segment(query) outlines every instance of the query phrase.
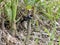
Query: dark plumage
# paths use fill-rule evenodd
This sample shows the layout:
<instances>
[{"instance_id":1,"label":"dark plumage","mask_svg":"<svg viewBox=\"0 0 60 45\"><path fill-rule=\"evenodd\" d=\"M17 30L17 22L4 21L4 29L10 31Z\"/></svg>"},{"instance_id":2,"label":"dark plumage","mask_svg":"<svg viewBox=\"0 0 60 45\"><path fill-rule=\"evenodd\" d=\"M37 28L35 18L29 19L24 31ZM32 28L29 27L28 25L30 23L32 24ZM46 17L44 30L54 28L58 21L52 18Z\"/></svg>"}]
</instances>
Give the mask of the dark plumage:
<instances>
[{"instance_id":1,"label":"dark plumage","mask_svg":"<svg viewBox=\"0 0 60 45\"><path fill-rule=\"evenodd\" d=\"M32 15L26 15L28 16L23 16L23 20L21 20L21 23L25 21L27 21L31 19L32 19Z\"/></svg>"}]
</instances>

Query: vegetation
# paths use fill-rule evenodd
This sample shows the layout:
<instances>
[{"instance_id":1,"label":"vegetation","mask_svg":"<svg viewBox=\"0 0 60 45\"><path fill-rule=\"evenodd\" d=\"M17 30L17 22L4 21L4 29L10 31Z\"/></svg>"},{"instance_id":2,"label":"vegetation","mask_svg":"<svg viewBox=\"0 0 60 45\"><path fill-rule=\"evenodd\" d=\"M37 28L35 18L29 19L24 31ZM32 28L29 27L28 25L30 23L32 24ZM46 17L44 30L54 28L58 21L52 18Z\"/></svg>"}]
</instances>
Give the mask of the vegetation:
<instances>
[{"instance_id":1,"label":"vegetation","mask_svg":"<svg viewBox=\"0 0 60 45\"><path fill-rule=\"evenodd\" d=\"M60 35L59 37L60 32L59 34L60 26L60 0L0 0L0 17L1 19L0 20L4 20L2 21L0 21L0 23L2 23L1 27L0 25L1 29L4 28L6 28L3 30L10 30L6 32L11 33L9 34L16 38L18 37L20 40L19 36L20 37L21 32L24 32L24 34L21 34L25 36L25 37L24 41L23 41L25 45L28 45L31 37L32 37L34 41L33 43L34 45L44 45L43 43L41 44L40 42L43 42L41 40L42 38L44 42L45 37L46 39L47 37L48 41L45 40L45 44L47 45L58 45L59 43L59 45L60 45ZM36 36L37 37L39 35L41 36L39 38L34 38ZM58 44L56 44L55 43L55 41L58 43ZM35 42L37 44L34 44L34 43ZM24 35L25 33L26 35L27 36ZM33 37L32 36L33 34Z\"/></svg>"}]
</instances>

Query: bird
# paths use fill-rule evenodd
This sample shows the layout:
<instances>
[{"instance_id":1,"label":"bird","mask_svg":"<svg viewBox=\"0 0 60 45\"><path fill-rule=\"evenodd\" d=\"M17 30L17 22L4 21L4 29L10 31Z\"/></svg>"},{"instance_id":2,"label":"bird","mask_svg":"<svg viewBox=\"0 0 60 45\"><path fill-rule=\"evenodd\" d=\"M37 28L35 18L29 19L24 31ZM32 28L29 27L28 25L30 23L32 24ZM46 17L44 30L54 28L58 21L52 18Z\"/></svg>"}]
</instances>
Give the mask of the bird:
<instances>
[{"instance_id":1,"label":"bird","mask_svg":"<svg viewBox=\"0 0 60 45\"><path fill-rule=\"evenodd\" d=\"M32 7L32 9L27 10L27 12L28 10L27 15L23 16L21 22L22 24L22 22L31 20L34 14L34 7Z\"/></svg>"},{"instance_id":2,"label":"bird","mask_svg":"<svg viewBox=\"0 0 60 45\"><path fill-rule=\"evenodd\" d=\"M21 17L23 18L21 21L21 23L25 21L31 20L32 19L32 15L29 15Z\"/></svg>"},{"instance_id":3,"label":"bird","mask_svg":"<svg viewBox=\"0 0 60 45\"><path fill-rule=\"evenodd\" d=\"M23 15L21 20L20 21L20 25L21 29L24 29L22 28L27 29L27 24L33 17L33 10L28 10L28 11L27 15Z\"/></svg>"}]
</instances>

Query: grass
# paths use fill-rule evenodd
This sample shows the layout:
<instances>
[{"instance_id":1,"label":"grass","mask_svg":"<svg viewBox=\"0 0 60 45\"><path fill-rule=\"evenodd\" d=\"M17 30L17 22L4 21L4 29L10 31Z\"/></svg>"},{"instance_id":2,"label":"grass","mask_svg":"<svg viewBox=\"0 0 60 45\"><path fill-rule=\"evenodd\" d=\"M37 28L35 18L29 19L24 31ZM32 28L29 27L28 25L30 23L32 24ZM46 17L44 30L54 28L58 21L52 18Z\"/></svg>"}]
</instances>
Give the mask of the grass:
<instances>
[{"instance_id":1,"label":"grass","mask_svg":"<svg viewBox=\"0 0 60 45\"><path fill-rule=\"evenodd\" d=\"M10 29L16 31L16 15L17 11L16 13L17 10L18 0L13 1L15 0L8 0L10 1L6 1L5 4L5 13L8 17L6 18L9 20L10 24L12 27L11 28L13 29ZM16 32L15 31L15 33L16 33Z\"/></svg>"},{"instance_id":2,"label":"grass","mask_svg":"<svg viewBox=\"0 0 60 45\"><path fill-rule=\"evenodd\" d=\"M44 28L44 32L46 32L49 36L50 37L50 40L49 42L48 45L53 45L53 42L55 37L55 33L56 33L56 25L55 22L57 22L57 20L60 18L60 1L59 0L56 1L56 0L48 0L47 2L46 0L42 1L41 0L24 0L24 5L22 5L22 2L21 5L23 6L21 8L24 7L25 8L25 10L29 10L32 9L32 7L34 7L34 12L33 12L34 16L36 15L42 15L43 17L40 18L39 16L39 20L41 19L43 19L42 21L44 20L46 21L49 20L51 22L51 25L52 25L52 32L49 32L48 28L43 25ZM4 13L5 13L5 15L7 15L7 19L6 20L9 20L11 26L11 30L14 30L13 33L15 32L15 34L17 29L16 29L17 27L16 27L16 17L17 17L17 12L18 10L17 11L18 3L20 3L20 2L18 2L19 0L6 0L6 1L4 1L6 3L4 4L4 10L5 12ZM35 18L33 17L34 19L31 20L34 21L33 23L31 22L33 24L34 23L35 26L36 26L36 30L39 30L39 28L38 28L40 25L39 25L39 22L38 19L36 21ZM59 38L59 43L58 44L60 45L60 38ZM35 41L38 42L38 39ZM0 2L2 2L2 0L0 0ZM43 13L43 14L40 14ZM40 12L42 12L40 13ZM25 6L25 7L24 6ZM1 12L1 11L0 11ZM45 19L44 18L45 18ZM35 21L34 20L35 20ZM49 24L50 25L50 24ZM33 26L32 27L33 27ZM14 35L14 34L13 35ZM52 39L52 40L51 40Z\"/></svg>"}]
</instances>

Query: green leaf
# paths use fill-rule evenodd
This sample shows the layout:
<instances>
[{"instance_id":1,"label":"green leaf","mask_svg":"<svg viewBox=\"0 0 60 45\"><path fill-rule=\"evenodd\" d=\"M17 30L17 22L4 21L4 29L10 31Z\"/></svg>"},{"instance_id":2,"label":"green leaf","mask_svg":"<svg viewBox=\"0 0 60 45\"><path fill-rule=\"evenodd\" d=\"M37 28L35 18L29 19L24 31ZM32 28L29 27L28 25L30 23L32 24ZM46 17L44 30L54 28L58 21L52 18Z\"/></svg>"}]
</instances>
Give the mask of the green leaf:
<instances>
[{"instance_id":1,"label":"green leaf","mask_svg":"<svg viewBox=\"0 0 60 45\"><path fill-rule=\"evenodd\" d=\"M5 12L8 17L8 21L9 19L11 22L12 18L12 10L6 6L5 8Z\"/></svg>"},{"instance_id":2,"label":"green leaf","mask_svg":"<svg viewBox=\"0 0 60 45\"><path fill-rule=\"evenodd\" d=\"M7 7L11 7L11 0L9 0L5 2L5 4Z\"/></svg>"},{"instance_id":3,"label":"green leaf","mask_svg":"<svg viewBox=\"0 0 60 45\"><path fill-rule=\"evenodd\" d=\"M44 27L45 30L43 31L46 32L50 37L50 34L47 28Z\"/></svg>"},{"instance_id":4,"label":"green leaf","mask_svg":"<svg viewBox=\"0 0 60 45\"><path fill-rule=\"evenodd\" d=\"M27 10L32 9L32 6L30 5L29 4L26 8Z\"/></svg>"},{"instance_id":5,"label":"green leaf","mask_svg":"<svg viewBox=\"0 0 60 45\"><path fill-rule=\"evenodd\" d=\"M39 39L37 38L35 40L37 44L39 41Z\"/></svg>"},{"instance_id":6,"label":"green leaf","mask_svg":"<svg viewBox=\"0 0 60 45\"><path fill-rule=\"evenodd\" d=\"M38 26L39 25L37 20L36 22L36 26Z\"/></svg>"},{"instance_id":7,"label":"green leaf","mask_svg":"<svg viewBox=\"0 0 60 45\"><path fill-rule=\"evenodd\" d=\"M0 0L0 4L2 1L4 0Z\"/></svg>"},{"instance_id":8,"label":"green leaf","mask_svg":"<svg viewBox=\"0 0 60 45\"><path fill-rule=\"evenodd\" d=\"M17 6L18 0L14 0L16 1L12 0L12 21L15 21L16 16Z\"/></svg>"},{"instance_id":9,"label":"green leaf","mask_svg":"<svg viewBox=\"0 0 60 45\"><path fill-rule=\"evenodd\" d=\"M41 0L35 0L36 3L40 1Z\"/></svg>"},{"instance_id":10,"label":"green leaf","mask_svg":"<svg viewBox=\"0 0 60 45\"><path fill-rule=\"evenodd\" d=\"M32 5L32 6L38 2L39 1L41 0L24 0L25 4L28 5Z\"/></svg>"}]
</instances>

